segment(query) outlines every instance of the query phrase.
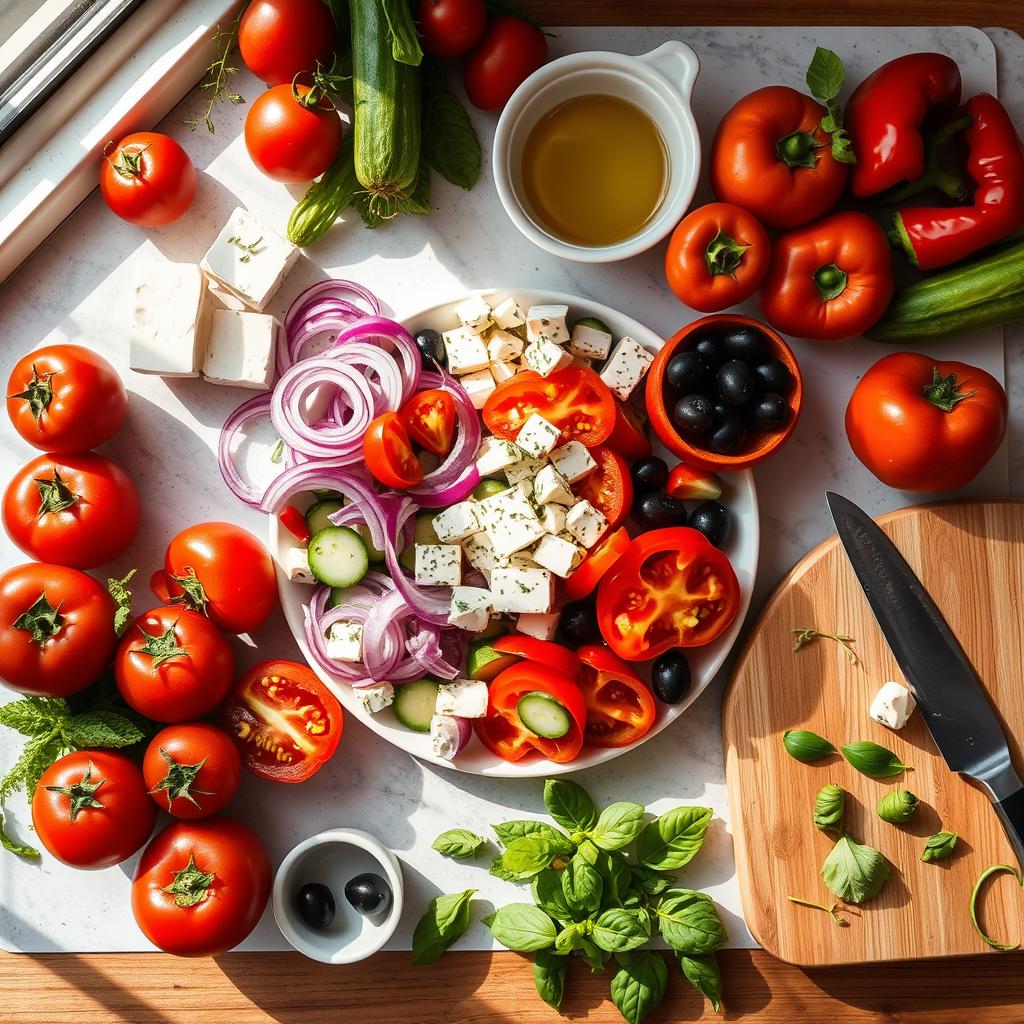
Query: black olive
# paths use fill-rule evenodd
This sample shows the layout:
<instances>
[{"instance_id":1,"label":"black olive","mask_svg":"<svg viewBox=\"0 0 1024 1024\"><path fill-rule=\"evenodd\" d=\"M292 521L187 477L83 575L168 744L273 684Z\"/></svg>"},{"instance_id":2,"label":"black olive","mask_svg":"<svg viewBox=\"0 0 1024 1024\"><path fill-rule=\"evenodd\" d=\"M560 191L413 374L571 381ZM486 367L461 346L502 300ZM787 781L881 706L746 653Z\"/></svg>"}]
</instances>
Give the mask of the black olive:
<instances>
[{"instance_id":1,"label":"black olive","mask_svg":"<svg viewBox=\"0 0 1024 1024\"><path fill-rule=\"evenodd\" d=\"M435 362L443 368L446 367L446 353L444 344L440 333L431 329L425 329L415 335L415 343L421 354L421 361L424 368L430 370L436 369Z\"/></svg>"},{"instance_id":2,"label":"black olive","mask_svg":"<svg viewBox=\"0 0 1024 1024\"><path fill-rule=\"evenodd\" d=\"M779 360L773 359L760 364L755 367L754 372L760 390L785 395L790 389L792 382L792 376L787 365Z\"/></svg>"},{"instance_id":3,"label":"black olive","mask_svg":"<svg viewBox=\"0 0 1024 1024\"><path fill-rule=\"evenodd\" d=\"M720 416L716 412L715 423L709 439L709 447L714 452L722 454L728 454L736 452L742 445L746 436L746 428L742 417L737 410L724 410Z\"/></svg>"},{"instance_id":4,"label":"black olive","mask_svg":"<svg viewBox=\"0 0 1024 1024\"><path fill-rule=\"evenodd\" d=\"M566 604L562 610L558 625L558 634L564 640L574 644L581 644L590 642L599 638L599 631L594 603L587 601L578 601Z\"/></svg>"},{"instance_id":5,"label":"black olive","mask_svg":"<svg viewBox=\"0 0 1024 1024\"><path fill-rule=\"evenodd\" d=\"M755 362L762 358L768 347L763 334L759 330L749 327L740 327L732 330L727 333L724 340L724 347L727 355L732 358L751 362Z\"/></svg>"},{"instance_id":6,"label":"black olive","mask_svg":"<svg viewBox=\"0 0 1024 1024\"><path fill-rule=\"evenodd\" d=\"M353 878L346 883L344 891L346 898L356 911L364 915L373 915L385 912L391 905L391 890L385 879L375 873L364 873Z\"/></svg>"},{"instance_id":7,"label":"black olive","mask_svg":"<svg viewBox=\"0 0 1024 1024\"><path fill-rule=\"evenodd\" d=\"M684 394L693 392L701 389L707 385L710 374L708 366L700 354L692 350L685 350L675 354L668 362L665 373L665 379L669 386Z\"/></svg>"},{"instance_id":8,"label":"black olive","mask_svg":"<svg viewBox=\"0 0 1024 1024\"><path fill-rule=\"evenodd\" d=\"M653 663L651 680L653 690L658 699L667 704L677 704L686 696L691 684L691 673L685 654L681 649L675 648L664 652Z\"/></svg>"},{"instance_id":9,"label":"black olive","mask_svg":"<svg viewBox=\"0 0 1024 1024\"><path fill-rule=\"evenodd\" d=\"M336 911L335 899L329 887L321 883L307 883L298 890L295 901L298 914L309 927L315 929L324 929L329 927L334 919Z\"/></svg>"},{"instance_id":10,"label":"black olive","mask_svg":"<svg viewBox=\"0 0 1024 1024\"><path fill-rule=\"evenodd\" d=\"M699 354L710 369L717 369L726 358L721 338L717 335L711 334L702 334L690 345L690 350Z\"/></svg>"},{"instance_id":11,"label":"black olive","mask_svg":"<svg viewBox=\"0 0 1024 1024\"><path fill-rule=\"evenodd\" d=\"M767 393L760 396L754 404L752 412L754 422L759 427L771 430L777 429L785 425L789 421L790 410L786 401L776 393Z\"/></svg>"},{"instance_id":12,"label":"black olive","mask_svg":"<svg viewBox=\"0 0 1024 1024\"><path fill-rule=\"evenodd\" d=\"M705 396L698 394L692 394L680 399L673 408L673 420L676 427L681 433L688 435L697 435L705 433L712 427L714 420L714 411L711 401Z\"/></svg>"},{"instance_id":13,"label":"black olive","mask_svg":"<svg viewBox=\"0 0 1024 1024\"><path fill-rule=\"evenodd\" d=\"M755 379L749 364L739 360L732 360L725 363L719 368L716 378L718 393L722 400L732 405L742 405L752 396L755 386Z\"/></svg>"},{"instance_id":14,"label":"black olive","mask_svg":"<svg viewBox=\"0 0 1024 1024\"><path fill-rule=\"evenodd\" d=\"M668 468L664 460L656 456L648 456L635 461L630 468L631 476L635 493L642 494L663 489L668 480Z\"/></svg>"},{"instance_id":15,"label":"black olive","mask_svg":"<svg viewBox=\"0 0 1024 1024\"><path fill-rule=\"evenodd\" d=\"M647 526L654 528L666 527L686 524L687 516L685 505L677 499L663 492L654 492L644 496L637 505L637 518Z\"/></svg>"},{"instance_id":16,"label":"black olive","mask_svg":"<svg viewBox=\"0 0 1024 1024\"><path fill-rule=\"evenodd\" d=\"M690 514L688 525L703 534L708 541L716 547L721 548L727 539L731 525L731 517L727 509L720 503L711 500L700 503Z\"/></svg>"}]
</instances>

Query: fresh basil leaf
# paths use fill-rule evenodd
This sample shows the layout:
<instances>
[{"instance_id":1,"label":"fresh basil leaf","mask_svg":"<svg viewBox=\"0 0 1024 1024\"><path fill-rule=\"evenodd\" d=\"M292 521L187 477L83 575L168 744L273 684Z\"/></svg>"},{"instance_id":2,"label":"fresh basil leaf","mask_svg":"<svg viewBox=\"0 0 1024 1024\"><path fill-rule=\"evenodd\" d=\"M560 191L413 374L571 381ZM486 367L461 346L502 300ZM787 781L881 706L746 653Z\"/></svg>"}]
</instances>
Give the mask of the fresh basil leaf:
<instances>
[{"instance_id":1,"label":"fresh basil leaf","mask_svg":"<svg viewBox=\"0 0 1024 1024\"><path fill-rule=\"evenodd\" d=\"M509 842L501 856L502 866L516 880L527 880L550 866L554 858L572 853L573 847L568 841L554 840L538 835L529 835Z\"/></svg>"},{"instance_id":2,"label":"fresh basil leaf","mask_svg":"<svg viewBox=\"0 0 1024 1024\"><path fill-rule=\"evenodd\" d=\"M489 869L489 874L494 877L507 881L518 881L518 876L507 868L504 863L503 855L499 855L493 859Z\"/></svg>"},{"instance_id":3,"label":"fresh basil leaf","mask_svg":"<svg viewBox=\"0 0 1024 1024\"><path fill-rule=\"evenodd\" d=\"M380 0L381 4L392 38L392 57L396 62L413 66L419 66L423 58L423 53L412 17L409 3L405 0Z\"/></svg>"},{"instance_id":4,"label":"fresh basil leaf","mask_svg":"<svg viewBox=\"0 0 1024 1024\"><path fill-rule=\"evenodd\" d=\"M643 894L654 896L659 895L672 886L675 880L673 876L662 873L641 865L635 865L630 868L630 890L634 889Z\"/></svg>"},{"instance_id":5,"label":"fresh basil leaf","mask_svg":"<svg viewBox=\"0 0 1024 1024\"><path fill-rule=\"evenodd\" d=\"M604 881L603 902L607 905L620 903L630 884L631 878L629 865L622 852L609 852L599 849L591 840L586 840L578 847L577 855L596 869Z\"/></svg>"},{"instance_id":6,"label":"fresh basil leaf","mask_svg":"<svg viewBox=\"0 0 1024 1024\"><path fill-rule=\"evenodd\" d=\"M687 889L670 889L661 899L656 910L660 932L665 941L676 951L690 955L711 953L727 941L728 937L713 901L705 894Z\"/></svg>"},{"instance_id":7,"label":"fresh basil leaf","mask_svg":"<svg viewBox=\"0 0 1024 1024\"><path fill-rule=\"evenodd\" d=\"M498 942L512 950L522 952L528 952L546 949L554 945L557 933L555 924L550 917L537 907L523 903L505 905L484 921Z\"/></svg>"},{"instance_id":8,"label":"fresh basil leaf","mask_svg":"<svg viewBox=\"0 0 1024 1024\"><path fill-rule=\"evenodd\" d=\"M470 900L477 890L469 889L457 894L443 895L433 898L415 929L412 941L412 960L414 964L423 965L435 962L450 945L465 933L470 921Z\"/></svg>"},{"instance_id":9,"label":"fresh basil leaf","mask_svg":"<svg viewBox=\"0 0 1024 1024\"><path fill-rule=\"evenodd\" d=\"M680 966L687 980L708 999L715 1014L721 1011L722 985L720 972L716 957L712 954L695 956L680 954L679 959Z\"/></svg>"},{"instance_id":10,"label":"fresh basil leaf","mask_svg":"<svg viewBox=\"0 0 1024 1024\"><path fill-rule=\"evenodd\" d=\"M529 835L538 835L554 841L569 841L569 837L545 822L531 819L523 819L504 822L491 826L501 844L506 845L511 841Z\"/></svg>"},{"instance_id":11,"label":"fresh basil leaf","mask_svg":"<svg viewBox=\"0 0 1024 1024\"><path fill-rule=\"evenodd\" d=\"M783 734L782 741L787 752L795 759L804 763L810 763L821 759L835 753L836 747L829 741L809 730L788 730Z\"/></svg>"},{"instance_id":12,"label":"fresh basil leaf","mask_svg":"<svg viewBox=\"0 0 1024 1024\"><path fill-rule=\"evenodd\" d=\"M838 96L845 81L846 74L842 60L835 52L819 46L816 49L806 74L806 82L811 95L821 102L827 104Z\"/></svg>"},{"instance_id":13,"label":"fresh basil leaf","mask_svg":"<svg viewBox=\"0 0 1024 1024\"><path fill-rule=\"evenodd\" d=\"M63 698L26 697L0 706L0 725L7 726L25 736L39 736L50 732L54 727L71 715L68 703Z\"/></svg>"},{"instance_id":14,"label":"fresh basil leaf","mask_svg":"<svg viewBox=\"0 0 1024 1024\"><path fill-rule=\"evenodd\" d=\"M560 955L567 955L579 947L586 935L585 927L583 922L570 922L557 934L554 945L554 951Z\"/></svg>"},{"instance_id":15,"label":"fresh basil leaf","mask_svg":"<svg viewBox=\"0 0 1024 1024\"><path fill-rule=\"evenodd\" d=\"M41 853L36 849L26 844L20 843L10 837L4 828L3 817L0 813L0 847L11 853L27 859L38 859Z\"/></svg>"},{"instance_id":16,"label":"fresh basil leaf","mask_svg":"<svg viewBox=\"0 0 1024 1024\"><path fill-rule=\"evenodd\" d=\"M614 1004L628 1024L640 1024L659 1004L664 996L667 984L667 968L661 955L648 949L617 955L620 968L611 980L611 997Z\"/></svg>"},{"instance_id":17,"label":"fresh basil leaf","mask_svg":"<svg viewBox=\"0 0 1024 1024\"><path fill-rule=\"evenodd\" d=\"M958 840L958 834L950 831L941 831L927 838L920 860L926 862L932 862L946 859L952 855Z\"/></svg>"},{"instance_id":18,"label":"fresh basil leaf","mask_svg":"<svg viewBox=\"0 0 1024 1024\"><path fill-rule=\"evenodd\" d=\"M534 877L531 883L531 892L537 906L547 914L558 921L563 922L571 921L573 916L565 897L562 884L562 873L551 869L546 869Z\"/></svg>"},{"instance_id":19,"label":"fresh basil leaf","mask_svg":"<svg viewBox=\"0 0 1024 1024\"><path fill-rule=\"evenodd\" d=\"M459 828L453 828L439 835L432 845L433 849L444 856L454 858L467 858L474 857L485 844L486 840L467 829Z\"/></svg>"},{"instance_id":20,"label":"fresh basil leaf","mask_svg":"<svg viewBox=\"0 0 1024 1024\"><path fill-rule=\"evenodd\" d=\"M869 846L856 843L845 835L835 845L822 865L821 875L827 887L839 898L849 903L858 904L876 895L892 872L887 861L879 851Z\"/></svg>"},{"instance_id":21,"label":"fresh basil leaf","mask_svg":"<svg viewBox=\"0 0 1024 1024\"><path fill-rule=\"evenodd\" d=\"M876 807L876 812L881 819L892 824L900 824L908 822L913 816L918 806L919 800L914 794L907 790L899 789L888 792L881 797Z\"/></svg>"},{"instance_id":22,"label":"fresh basil leaf","mask_svg":"<svg viewBox=\"0 0 1024 1024\"><path fill-rule=\"evenodd\" d=\"M824 831L842 831L845 806L845 791L837 785L830 784L821 788L816 796L815 800L813 820L817 829Z\"/></svg>"},{"instance_id":23,"label":"fresh basil leaf","mask_svg":"<svg viewBox=\"0 0 1024 1024\"><path fill-rule=\"evenodd\" d=\"M544 790L544 802L552 818L569 832L587 832L598 823L598 815L592 799L580 785L568 779L557 778L546 780Z\"/></svg>"},{"instance_id":24,"label":"fresh basil leaf","mask_svg":"<svg viewBox=\"0 0 1024 1024\"><path fill-rule=\"evenodd\" d=\"M593 923L592 939L599 948L609 952L626 952L640 947L650 939L650 921L645 913L618 908L609 908L601 913Z\"/></svg>"},{"instance_id":25,"label":"fresh basil leaf","mask_svg":"<svg viewBox=\"0 0 1024 1024\"><path fill-rule=\"evenodd\" d=\"M137 724L124 716L112 711L91 711L71 717L62 728L64 739L70 745L80 748L120 748L134 745L145 738L145 734Z\"/></svg>"},{"instance_id":26,"label":"fresh basil leaf","mask_svg":"<svg viewBox=\"0 0 1024 1024\"><path fill-rule=\"evenodd\" d=\"M643 827L644 809L642 805L631 802L616 802L603 809L592 829L590 838L600 848L606 851L618 850L634 841Z\"/></svg>"},{"instance_id":27,"label":"fresh basil leaf","mask_svg":"<svg viewBox=\"0 0 1024 1024\"><path fill-rule=\"evenodd\" d=\"M592 973L600 973L604 968L605 961L607 954L600 950L590 938L583 937L578 944L578 952L590 969Z\"/></svg>"},{"instance_id":28,"label":"fresh basil leaf","mask_svg":"<svg viewBox=\"0 0 1024 1024\"><path fill-rule=\"evenodd\" d=\"M448 87L442 72L432 66L425 69L422 78L423 99L422 106L422 152L429 164L451 183L467 190L471 189L479 179L482 163L482 153L478 136L465 108L457 96Z\"/></svg>"},{"instance_id":29,"label":"fresh basil leaf","mask_svg":"<svg viewBox=\"0 0 1024 1024\"><path fill-rule=\"evenodd\" d=\"M561 874L561 884L565 902L574 917L586 917L596 912L601 904L603 888L603 880L598 870L578 854L572 858Z\"/></svg>"},{"instance_id":30,"label":"fresh basil leaf","mask_svg":"<svg viewBox=\"0 0 1024 1024\"><path fill-rule=\"evenodd\" d=\"M533 975L537 993L545 1003L557 1010L560 1006L564 996L568 965L568 956L558 955L546 950L540 950L535 954L533 970Z\"/></svg>"},{"instance_id":31,"label":"fresh basil leaf","mask_svg":"<svg viewBox=\"0 0 1024 1024\"><path fill-rule=\"evenodd\" d=\"M712 808L702 807L677 807L667 812L652 822L640 833L636 848L637 857L644 866L657 870L675 871L686 865L701 848L713 814Z\"/></svg>"},{"instance_id":32,"label":"fresh basil leaf","mask_svg":"<svg viewBox=\"0 0 1024 1024\"><path fill-rule=\"evenodd\" d=\"M399 200L399 208L401 212L413 215L429 215L432 211L430 198L431 186L431 169L429 163L421 158L418 170L416 183L412 192L407 196Z\"/></svg>"},{"instance_id":33,"label":"fresh basil leaf","mask_svg":"<svg viewBox=\"0 0 1024 1024\"><path fill-rule=\"evenodd\" d=\"M842 746L841 751L844 757L855 769L863 774L875 779L892 777L904 771L913 770L910 766L903 764L891 750L871 741L857 741Z\"/></svg>"}]
</instances>

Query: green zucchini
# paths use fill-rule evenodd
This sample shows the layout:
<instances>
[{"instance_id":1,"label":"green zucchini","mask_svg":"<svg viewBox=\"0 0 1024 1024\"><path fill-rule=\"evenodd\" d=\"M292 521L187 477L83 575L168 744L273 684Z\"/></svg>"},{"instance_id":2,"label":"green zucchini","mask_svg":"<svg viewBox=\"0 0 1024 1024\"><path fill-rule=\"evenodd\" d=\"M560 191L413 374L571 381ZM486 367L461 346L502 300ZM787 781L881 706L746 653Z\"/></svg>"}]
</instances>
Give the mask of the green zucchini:
<instances>
[{"instance_id":1,"label":"green zucchini","mask_svg":"<svg viewBox=\"0 0 1024 1024\"><path fill-rule=\"evenodd\" d=\"M1024 320L1024 240L968 264L964 264L914 283L897 292L885 315L866 335L874 341L901 342L956 334L985 327L1004 325Z\"/></svg>"},{"instance_id":2,"label":"green zucchini","mask_svg":"<svg viewBox=\"0 0 1024 1024\"><path fill-rule=\"evenodd\" d=\"M312 184L293 209L288 221L287 234L290 241L299 246L309 245L324 235L332 226L340 214L353 203L362 186L355 175L354 154L352 135L347 133L336 161L318 181Z\"/></svg>"}]
</instances>

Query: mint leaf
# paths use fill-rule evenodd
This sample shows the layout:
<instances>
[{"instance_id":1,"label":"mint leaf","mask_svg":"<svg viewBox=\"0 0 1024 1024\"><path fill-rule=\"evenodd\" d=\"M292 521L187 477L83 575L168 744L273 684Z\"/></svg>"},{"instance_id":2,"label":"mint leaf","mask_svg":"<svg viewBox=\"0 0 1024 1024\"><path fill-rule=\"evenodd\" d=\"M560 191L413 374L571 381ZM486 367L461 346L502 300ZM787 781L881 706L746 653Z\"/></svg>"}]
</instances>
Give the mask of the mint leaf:
<instances>
[{"instance_id":1,"label":"mint leaf","mask_svg":"<svg viewBox=\"0 0 1024 1024\"><path fill-rule=\"evenodd\" d=\"M561 874L561 885L565 902L573 917L586 917L596 912L601 904L603 885L602 877L596 869L578 854L572 859Z\"/></svg>"},{"instance_id":2,"label":"mint leaf","mask_svg":"<svg viewBox=\"0 0 1024 1024\"><path fill-rule=\"evenodd\" d=\"M63 736L68 745L78 748L120 748L130 746L144 739L145 734L136 723L124 716L112 711L93 711L77 715L69 719L62 729Z\"/></svg>"},{"instance_id":3,"label":"mint leaf","mask_svg":"<svg viewBox=\"0 0 1024 1024\"><path fill-rule=\"evenodd\" d=\"M811 95L825 105L837 97L845 81L846 74L842 59L834 52L819 46L816 49L806 74L806 82Z\"/></svg>"},{"instance_id":4,"label":"mint leaf","mask_svg":"<svg viewBox=\"0 0 1024 1024\"><path fill-rule=\"evenodd\" d=\"M728 937L713 901L705 894L687 889L671 889L663 896L658 905L656 913L660 932L665 941L677 952L693 955L711 953L725 943Z\"/></svg>"},{"instance_id":5,"label":"mint leaf","mask_svg":"<svg viewBox=\"0 0 1024 1024\"><path fill-rule=\"evenodd\" d=\"M455 858L467 858L475 856L485 844L486 840L472 832L461 828L455 828L438 835L431 847L444 856Z\"/></svg>"},{"instance_id":6,"label":"mint leaf","mask_svg":"<svg viewBox=\"0 0 1024 1024\"><path fill-rule=\"evenodd\" d=\"M477 890L469 889L460 893L439 896L431 900L423 916L416 926L412 941L412 962L418 966L435 962L449 946L465 932L470 922L470 900Z\"/></svg>"},{"instance_id":7,"label":"mint leaf","mask_svg":"<svg viewBox=\"0 0 1024 1024\"><path fill-rule=\"evenodd\" d=\"M646 913L640 910L630 910L612 907L602 912L594 922L592 933L593 942L601 949L614 953L630 951L644 945L650 938L650 923Z\"/></svg>"},{"instance_id":8,"label":"mint leaf","mask_svg":"<svg viewBox=\"0 0 1024 1024\"><path fill-rule=\"evenodd\" d=\"M539 950L534 957L533 975L536 989L543 1001L556 1010L560 1007L564 995L568 966L568 956L557 955L546 950Z\"/></svg>"},{"instance_id":9,"label":"mint leaf","mask_svg":"<svg viewBox=\"0 0 1024 1024\"><path fill-rule=\"evenodd\" d=\"M569 832L587 832L598 823L598 814L591 798L580 785L567 779L557 778L546 780L544 790L544 802L552 818Z\"/></svg>"},{"instance_id":10,"label":"mint leaf","mask_svg":"<svg viewBox=\"0 0 1024 1024\"><path fill-rule=\"evenodd\" d=\"M713 1011L718 1014L721 1010L722 988L721 977L717 961L713 954L705 955L693 955L679 954L679 960L680 966L687 980L710 1001Z\"/></svg>"},{"instance_id":11,"label":"mint leaf","mask_svg":"<svg viewBox=\"0 0 1024 1024\"><path fill-rule=\"evenodd\" d=\"M129 622L131 615L131 603L132 595L128 585L136 574L138 569L132 569L128 574L119 580L108 578L107 583L107 588L116 605L113 623L114 632L117 637L122 636Z\"/></svg>"},{"instance_id":12,"label":"mint leaf","mask_svg":"<svg viewBox=\"0 0 1024 1024\"><path fill-rule=\"evenodd\" d=\"M712 809L704 807L677 807L663 814L648 825L640 834L636 848L637 857L643 865L658 871L675 871L685 866L698 852L703 842L713 814Z\"/></svg>"},{"instance_id":13,"label":"mint leaf","mask_svg":"<svg viewBox=\"0 0 1024 1024\"><path fill-rule=\"evenodd\" d=\"M850 903L859 904L877 894L891 874L890 866L884 856L877 850L869 846L856 843L845 835L835 845L822 865L821 874L826 886L839 898Z\"/></svg>"},{"instance_id":14,"label":"mint leaf","mask_svg":"<svg viewBox=\"0 0 1024 1024\"><path fill-rule=\"evenodd\" d=\"M601 813L591 832L591 838L595 845L606 851L618 850L634 841L643 827L644 809L642 805L631 802L616 802L605 808Z\"/></svg>"},{"instance_id":15,"label":"mint leaf","mask_svg":"<svg viewBox=\"0 0 1024 1024\"><path fill-rule=\"evenodd\" d=\"M667 984L667 969L661 954L644 950L617 955L620 968L611 981L611 997L614 1004L628 1024L640 1024L658 1005L664 996Z\"/></svg>"},{"instance_id":16,"label":"mint leaf","mask_svg":"<svg viewBox=\"0 0 1024 1024\"><path fill-rule=\"evenodd\" d=\"M10 837L3 826L3 817L0 813L0 847L9 852L27 859L37 859L41 856L38 850L26 844L20 843Z\"/></svg>"},{"instance_id":17,"label":"mint leaf","mask_svg":"<svg viewBox=\"0 0 1024 1024\"><path fill-rule=\"evenodd\" d=\"M548 915L538 908L529 904L520 903L508 905L500 909L486 922L495 938L507 948L515 951L526 952L547 949L554 945L557 933L555 924Z\"/></svg>"},{"instance_id":18,"label":"mint leaf","mask_svg":"<svg viewBox=\"0 0 1024 1024\"><path fill-rule=\"evenodd\" d=\"M49 732L70 713L67 701L61 698L33 697L20 699L0 706L0 724L11 728L25 736L38 736Z\"/></svg>"},{"instance_id":19,"label":"mint leaf","mask_svg":"<svg viewBox=\"0 0 1024 1024\"><path fill-rule=\"evenodd\" d=\"M31 797L42 775L53 762L69 751L57 735L35 736L28 740L17 760L0 782L0 802L13 793L23 789Z\"/></svg>"}]
</instances>

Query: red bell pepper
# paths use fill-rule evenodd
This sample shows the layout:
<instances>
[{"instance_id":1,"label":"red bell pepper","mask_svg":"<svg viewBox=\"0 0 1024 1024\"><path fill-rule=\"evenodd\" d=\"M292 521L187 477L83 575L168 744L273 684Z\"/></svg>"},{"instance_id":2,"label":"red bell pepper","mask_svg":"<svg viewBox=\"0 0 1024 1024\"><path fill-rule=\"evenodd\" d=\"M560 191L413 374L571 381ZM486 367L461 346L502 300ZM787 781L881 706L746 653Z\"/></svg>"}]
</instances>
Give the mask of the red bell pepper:
<instances>
[{"instance_id":1,"label":"red bell pepper","mask_svg":"<svg viewBox=\"0 0 1024 1024\"><path fill-rule=\"evenodd\" d=\"M988 94L980 94L970 99L961 110L964 120L970 120L961 137L967 152L966 171L976 186L970 206L904 208L894 215L891 239L919 269L929 270L954 263L1024 228L1024 147L1005 108L996 98Z\"/></svg>"},{"instance_id":2,"label":"red bell pepper","mask_svg":"<svg viewBox=\"0 0 1024 1024\"><path fill-rule=\"evenodd\" d=\"M851 172L852 192L857 197L871 196L904 182L919 179L926 169L927 146L922 129L926 121L944 121L960 103L961 77L956 62L941 53L916 53L895 59L883 65L860 83L847 104L845 122L858 159ZM951 189L954 182L936 178L932 183Z\"/></svg>"}]
</instances>

